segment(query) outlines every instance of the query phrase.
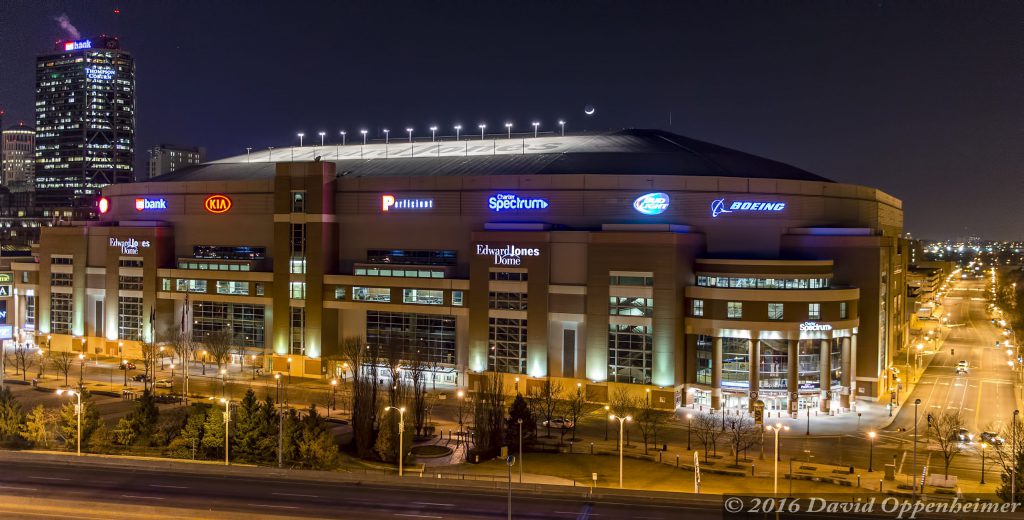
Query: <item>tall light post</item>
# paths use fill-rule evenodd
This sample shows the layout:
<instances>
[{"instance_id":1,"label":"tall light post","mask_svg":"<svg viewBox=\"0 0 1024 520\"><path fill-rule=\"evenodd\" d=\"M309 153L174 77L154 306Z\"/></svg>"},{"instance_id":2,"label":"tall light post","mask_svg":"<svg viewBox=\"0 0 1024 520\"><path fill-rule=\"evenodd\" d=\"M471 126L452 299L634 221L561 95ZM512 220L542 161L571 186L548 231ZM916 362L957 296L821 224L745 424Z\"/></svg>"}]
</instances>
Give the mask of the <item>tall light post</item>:
<instances>
[{"instance_id":1,"label":"tall light post","mask_svg":"<svg viewBox=\"0 0 1024 520\"><path fill-rule=\"evenodd\" d=\"M484 140L486 126L488 126L485 124L479 124L478 127L480 129L481 133L481 140Z\"/></svg>"},{"instance_id":2,"label":"tall light post","mask_svg":"<svg viewBox=\"0 0 1024 520\"><path fill-rule=\"evenodd\" d=\"M914 430L913 449L912 484L912 498L916 497L917 476L916 475L917 446L918 440L917 430L918 426L918 409L921 401L919 398L914 400Z\"/></svg>"},{"instance_id":3,"label":"tall light post","mask_svg":"<svg viewBox=\"0 0 1024 520\"><path fill-rule=\"evenodd\" d=\"M304 133L302 132L298 132L297 135L299 139L300 143L299 147L301 148L303 145Z\"/></svg>"},{"instance_id":4,"label":"tall light post","mask_svg":"<svg viewBox=\"0 0 1024 520\"><path fill-rule=\"evenodd\" d=\"M610 420L605 422L605 433L604 440L607 441L608 439L609 426ZM607 416L608 414L610 419L610 406L606 405L605 404L604 409Z\"/></svg>"},{"instance_id":5,"label":"tall light post","mask_svg":"<svg viewBox=\"0 0 1024 520\"><path fill-rule=\"evenodd\" d=\"M623 443L624 439L624 426L625 422L632 421L632 417L628 415L623 417L612 414L609 418L611 421L618 420L620 425L619 432L619 488L623 489L623 455L624 447Z\"/></svg>"},{"instance_id":6,"label":"tall light post","mask_svg":"<svg viewBox=\"0 0 1024 520\"><path fill-rule=\"evenodd\" d=\"M81 420L82 410L81 393L73 390L61 389L56 391L56 395L73 395L77 397L77 401L75 409L75 413L77 418L77 455L81 456L81 441L82 431Z\"/></svg>"},{"instance_id":7,"label":"tall light post","mask_svg":"<svg viewBox=\"0 0 1024 520\"><path fill-rule=\"evenodd\" d=\"M84 374L85 353L80 353L78 356L80 363L80 372L79 387L81 388L83 384Z\"/></svg>"},{"instance_id":8,"label":"tall light post","mask_svg":"<svg viewBox=\"0 0 1024 520\"><path fill-rule=\"evenodd\" d=\"M274 373L277 398L279 409L279 422L278 445L278 467L283 468L283 403L281 400L281 373Z\"/></svg>"},{"instance_id":9,"label":"tall light post","mask_svg":"<svg viewBox=\"0 0 1024 520\"><path fill-rule=\"evenodd\" d=\"M981 442L981 453L982 457L981 464L981 473L980 484L985 484L985 461L986 455L985 451L988 446L986 442Z\"/></svg>"},{"instance_id":10,"label":"tall light post","mask_svg":"<svg viewBox=\"0 0 1024 520\"><path fill-rule=\"evenodd\" d=\"M288 384L292 383L291 382L291 375L292 369L291 371L292 358L288 356L287 360L288 374Z\"/></svg>"},{"instance_id":11,"label":"tall light post","mask_svg":"<svg viewBox=\"0 0 1024 520\"><path fill-rule=\"evenodd\" d=\"M122 359L122 363L124 375L124 386L127 387L127 380L128 364L128 360L126 359Z\"/></svg>"},{"instance_id":12,"label":"tall light post","mask_svg":"<svg viewBox=\"0 0 1024 520\"><path fill-rule=\"evenodd\" d=\"M346 145L347 132L345 130L341 130L340 133L342 140L342 146Z\"/></svg>"},{"instance_id":13,"label":"tall light post","mask_svg":"<svg viewBox=\"0 0 1024 520\"><path fill-rule=\"evenodd\" d=\"M1014 462L1019 458L1016 448L1016 442L1017 430L1016 426L1019 410L1013 410L1012 425L1012 449L1011 451ZM1017 471L1016 468L1016 464L1014 464L1014 468L1011 472L1011 504L1016 504L1016 484L1015 479Z\"/></svg>"},{"instance_id":14,"label":"tall light post","mask_svg":"<svg viewBox=\"0 0 1024 520\"><path fill-rule=\"evenodd\" d=\"M459 138L460 132L462 128L462 124L453 125L456 132L456 139L458 142Z\"/></svg>"},{"instance_id":15,"label":"tall light post","mask_svg":"<svg viewBox=\"0 0 1024 520\"><path fill-rule=\"evenodd\" d=\"M565 125L567 123L563 120L559 120L558 123L560 125L561 129L561 136L565 137L564 136Z\"/></svg>"},{"instance_id":16,"label":"tall light post","mask_svg":"<svg viewBox=\"0 0 1024 520\"><path fill-rule=\"evenodd\" d=\"M321 147L324 147L325 145L325 140L326 132L322 131L321 130L318 134L321 140Z\"/></svg>"},{"instance_id":17,"label":"tall light post","mask_svg":"<svg viewBox=\"0 0 1024 520\"><path fill-rule=\"evenodd\" d=\"M508 503L507 507L508 515L508 520L512 520L512 497L511 474L512 466L514 465L516 460L515 456L510 455L506 458L506 462L508 469Z\"/></svg>"},{"instance_id":18,"label":"tall light post","mask_svg":"<svg viewBox=\"0 0 1024 520\"><path fill-rule=\"evenodd\" d=\"M363 145L366 145L366 141L367 137L366 138L368 131L365 129L361 129L360 132L362 135L363 141Z\"/></svg>"},{"instance_id":19,"label":"tall light post","mask_svg":"<svg viewBox=\"0 0 1024 520\"><path fill-rule=\"evenodd\" d=\"M776 423L768 427L775 432L774 445L774 483L773 492L776 497L778 494L778 472L779 452L778 454L779 446L779 432L784 429L788 431L790 427L786 426L785 427L780 423Z\"/></svg>"},{"instance_id":20,"label":"tall light post","mask_svg":"<svg viewBox=\"0 0 1024 520\"><path fill-rule=\"evenodd\" d=\"M383 133L385 134L385 143L386 145L389 144L389 136L390 130L388 129L383 129Z\"/></svg>"},{"instance_id":21,"label":"tall light post","mask_svg":"<svg viewBox=\"0 0 1024 520\"><path fill-rule=\"evenodd\" d=\"M230 400L220 397L219 402L223 403L225 407L224 414L224 426L225 430L224 434L225 438L225 457L224 461L225 465L229 465L229 437L230 409ZM208 398L211 400L217 399L213 397Z\"/></svg>"},{"instance_id":22,"label":"tall light post","mask_svg":"<svg viewBox=\"0 0 1024 520\"><path fill-rule=\"evenodd\" d=\"M337 412L336 396L337 386L338 382L337 379L331 379L330 383L331 385L332 391L331 406L328 407L328 415L330 415L332 407Z\"/></svg>"},{"instance_id":23,"label":"tall light post","mask_svg":"<svg viewBox=\"0 0 1024 520\"><path fill-rule=\"evenodd\" d=\"M247 163L250 162L251 162L250 155L252 147L246 147L247 157Z\"/></svg>"},{"instance_id":24,"label":"tall light post","mask_svg":"<svg viewBox=\"0 0 1024 520\"><path fill-rule=\"evenodd\" d=\"M458 415L458 423L459 429L457 433L458 437L457 442L457 446L461 439L463 430L464 402L465 393L462 389L458 389L456 394L459 402Z\"/></svg>"},{"instance_id":25,"label":"tall light post","mask_svg":"<svg viewBox=\"0 0 1024 520\"><path fill-rule=\"evenodd\" d=\"M413 128L409 127L406 128L410 144L413 142L413 137L412 132L413 134Z\"/></svg>"},{"instance_id":26,"label":"tall light post","mask_svg":"<svg viewBox=\"0 0 1024 520\"><path fill-rule=\"evenodd\" d=\"M160 359L161 365L161 370L164 370L164 347L160 346L158 350L159 350Z\"/></svg>"},{"instance_id":27,"label":"tall light post","mask_svg":"<svg viewBox=\"0 0 1024 520\"><path fill-rule=\"evenodd\" d=\"M687 451L692 451L691 444L691 440L692 420L693 416L692 413L687 413L686 415L688 427L687 430Z\"/></svg>"},{"instance_id":28,"label":"tall light post","mask_svg":"<svg viewBox=\"0 0 1024 520\"><path fill-rule=\"evenodd\" d=\"M384 411L394 410L398 411L400 415L399 424L399 430L400 440L398 450L399 477L403 477L403 462L404 440L404 414L406 410L405 407L399 407L387 406Z\"/></svg>"},{"instance_id":29,"label":"tall light post","mask_svg":"<svg viewBox=\"0 0 1024 520\"><path fill-rule=\"evenodd\" d=\"M536 122L532 122L532 124L534 131L534 136L536 139L538 135L538 131L539 125L540 123L535 121Z\"/></svg>"},{"instance_id":30,"label":"tall light post","mask_svg":"<svg viewBox=\"0 0 1024 520\"><path fill-rule=\"evenodd\" d=\"M523 454L522 456L523 449L522 432L523 418L517 419L519 438L519 458L520 462L519 475L519 483L522 483L523 479Z\"/></svg>"},{"instance_id":31,"label":"tall light post","mask_svg":"<svg viewBox=\"0 0 1024 520\"><path fill-rule=\"evenodd\" d=\"M506 121L505 126L507 130L507 134L509 139L511 138L511 130L513 125L511 122L507 122Z\"/></svg>"},{"instance_id":32,"label":"tall light post","mask_svg":"<svg viewBox=\"0 0 1024 520\"><path fill-rule=\"evenodd\" d=\"M870 431L868 434L870 444L869 451L869 467L868 469L869 473L873 471L873 449L874 441L876 437L876 432Z\"/></svg>"},{"instance_id":33,"label":"tall light post","mask_svg":"<svg viewBox=\"0 0 1024 520\"><path fill-rule=\"evenodd\" d=\"M220 372L222 379L222 397L226 396L226 383L227 371L224 367L220 371Z\"/></svg>"},{"instance_id":34,"label":"tall light post","mask_svg":"<svg viewBox=\"0 0 1024 520\"><path fill-rule=\"evenodd\" d=\"M429 128L431 132L431 142L435 142L436 132L438 128L437 126L432 126Z\"/></svg>"}]
</instances>

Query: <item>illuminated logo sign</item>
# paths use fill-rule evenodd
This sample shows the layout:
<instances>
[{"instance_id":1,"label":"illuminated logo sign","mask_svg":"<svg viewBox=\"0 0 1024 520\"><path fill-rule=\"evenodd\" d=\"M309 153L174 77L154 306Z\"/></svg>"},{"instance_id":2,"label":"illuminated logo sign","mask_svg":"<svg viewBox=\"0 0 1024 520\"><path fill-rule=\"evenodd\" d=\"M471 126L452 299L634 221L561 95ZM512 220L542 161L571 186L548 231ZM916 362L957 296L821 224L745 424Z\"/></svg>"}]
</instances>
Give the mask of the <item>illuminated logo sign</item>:
<instances>
[{"instance_id":1,"label":"illuminated logo sign","mask_svg":"<svg viewBox=\"0 0 1024 520\"><path fill-rule=\"evenodd\" d=\"M9 340L13 339L13 325L0 325L0 341L5 340Z\"/></svg>"},{"instance_id":2,"label":"illuminated logo sign","mask_svg":"<svg viewBox=\"0 0 1024 520\"><path fill-rule=\"evenodd\" d=\"M85 69L86 77L90 79L97 80L110 80L113 78L115 71L112 69L106 68L86 67Z\"/></svg>"},{"instance_id":3,"label":"illuminated logo sign","mask_svg":"<svg viewBox=\"0 0 1024 520\"><path fill-rule=\"evenodd\" d=\"M511 245L495 248L485 244L476 244L476 255L493 256L495 266L496 265L517 266L521 264L522 257L526 256L530 256L534 257L539 256L540 252L538 248L522 248Z\"/></svg>"},{"instance_id":4,"label":"illuminated logo sign","mask_svg":"<svg viewBox=\"0 0 1024 520\"><path fill-rule=\"evenodd\" d=\"M805 322L800 324L799 329L801 331L832 331L832 325L828 324L813 322Z\"/></svg>"},{"instance_id":5,"label":"illuminated logo sign","mask_svg":"<svg viewBox=\"0 0 1024 520\"><path fill-rule=\"evenodd\" d=\"M639 197L634 201L633 206L635 210L644 215L657 215L662 213L668 208L670 201L668 194L659 192L646 194Z\"/></svg>"},{"instance_id":6,"label":"illuminated logo sign","mask_svg":"<svg viewBox=\"0 0 1024 520\"><path fill-rule=\"evenodd\" d=\"M0 301L0 323L7 323L7 301Z\"/></svg>"},{"instance_id":7,"label":"illuminated logo sign","mask_svg":"<svg viewBox=\"0 0 1024 520\"><path fill-rule=\"evenodd\" d=\"M738 211L749 212L779 212L784 210L786 206L786 202L765 202L735 201L730 203L726 203L724 198L712 201L711 206L712 217L716 217L724 213L729 213Z\"/></svg>"},{"instance_id":8,"label":"illuminated logo sign","mask_svg":"<svg viewBox=\"0 0 1024 520\"><path fill-rule=\"evenodd\" d=\"M124 240L111 237L109 240L109 246L119 248L122 254L131 255L138 255L140 247L143 248L149 248L151 244L150 241L144 240L141 242L132 238L124 239Z\"/></svg>"},{"instance_id":9,"label":"illuminated logo sign","mask_svg":"<svg viewBox=\"0 0 1024 520\"><path fill-rule=\"evenodd\" d=\"M135 208L137 211L156 210L163 210L167 209L167 200L162 198L157 199L141 198L135 198Z\"/></svg>"},{"instance_id":10,"label":"illuminated logo sign","mask_svg":"<svg viewBox=\"0 0 1024 520\"><path fill-rule=\"evenodd\" d=\"M488 199L488 208L494 211L499 212L505 210L538 210L545 209L550 205L545 199L525 199L513 194L497 194Z\"/></svg>"},{"instance_id":11,"label":"illuminated logo sign","mask_svg":"<svg viewBox=\"0 0 1024 520\"><path fill-rule=\"evenodd\" d=\"M387 194L383 194L381 200L382 211L386 212L398 210L406 210L433 209L433 199L418 199L398 198L393 195Z\"/></svg>"},{"instance_id":12,"label":"illuminated logo sign","mask_svg":"<svg viewBox=\"0 0 1024 520\"><path fill-rule=\"evenodd\" d=\"M69 51L87 49L92 49L92 44L91 40L80 40L78 41L69 41L64 43L64 50Z\"/></svg>"},{"instance_id":13,"label":"illuminated logo sign","mask_svg":"<svg viewBox=\"0 0 1024 520\"><path fill-rule=\"evenodd\" d=\"M12 286L10 285L0 285L0 298L6 298L11 296L12 294Z\"/></svg>"},{"instance_id":14,"label":"illuminated logo sign","mask_svg":"<svg viewBox=\"0 0 1024 520\"><path fill-rule=\"evenodd\" d=\"M7 272L2 272L4 273L0 273L0 284L5 283L13 283L14 276L13 273Z\"/></svg>"},{"instance_id":15,"label":"illuminated logo sign","mask_svg":"<svg viewBox=\"0 0 1024 520\"><path fill-rule=\"evenodd\" d=\"M110 200L105 197L101 197L98 202L98 209L100 214L105 214L109 212L110 208Z\"/></svg>"},{"instance_id":16,"label":"illuminated logo sign","mask_svg":"<svg viewBox=\"0 0 1024 520\"><path fill-rule=\"evenodd\" d=\"M204 202L204 208L209 212L215 214L221 214L230 210L232 206L232 202L230 198L224 195L218 194L207 196Z\"/></svg>"}]
</instances>

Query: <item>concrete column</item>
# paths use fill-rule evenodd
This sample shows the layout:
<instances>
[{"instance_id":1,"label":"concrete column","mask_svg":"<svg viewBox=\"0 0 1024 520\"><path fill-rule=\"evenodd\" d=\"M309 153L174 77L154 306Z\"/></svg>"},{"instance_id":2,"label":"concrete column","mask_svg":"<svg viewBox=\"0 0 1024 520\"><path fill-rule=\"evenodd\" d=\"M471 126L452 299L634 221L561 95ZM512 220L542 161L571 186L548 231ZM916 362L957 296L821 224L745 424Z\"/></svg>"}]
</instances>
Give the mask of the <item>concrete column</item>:
<instances>
[{"instance_id":1,"label":"concrete column","mask_svg":"<svg viewBox=\"0 0 1024 520\"><path fill-rule=\"evenodd\" d=\"M750 369L749 382L750 397L748 400L748 411L754 411L754 404L759 398L759 373L761 345L758 339L748 340L749 364Z\"/></svg>"},{"instance_id":2,"label":"concrete column","mask_svg":"<svg viewBox=\"0 0 1024 520\"><path fill-rule=\"evenodd\" d=\"M722 382L723 341L721 337L713 337L712 357L711 404L712 409L721 409L722 405L722 392L721 388Z\"/></svg>"},{"instance_id":3,"label":"concrete column","mask_svg":"<svg viewBox=\"0 0 1024 520\"><path fill-rule=\"evenodd\" d=\"M829 409L829 398L831 382L830 376L831 368L831 357L830 339L824 339L820 341L820 368L819 385L820 391L819 410L826 413Z\"/></svg>"},{"instance_id":4,"label":"concrete column","mask_svg":"<svg viewBox=\"0 0 1024 520\"><path fill-rule=\"evenodd\" d=\"M851 382L850 376L851 354L851 337L843 337L841 340L841 380L842 388L840 396L840 406L845 409L850 409L850 404Z\"/></svg>"},{"instance_id":5,"label":"concrete column","mask_svg":"<svg viewBox=\"0 0 1024 520\"><path fill-rule=\"evenodd\" d=\"M799 363L798 350L799 340L787 340L788 353L787 357L788 369L787 379L788 401L788 409L791 417L795 418L798 410L798 367Z\"/></svg>"}]
</instances>

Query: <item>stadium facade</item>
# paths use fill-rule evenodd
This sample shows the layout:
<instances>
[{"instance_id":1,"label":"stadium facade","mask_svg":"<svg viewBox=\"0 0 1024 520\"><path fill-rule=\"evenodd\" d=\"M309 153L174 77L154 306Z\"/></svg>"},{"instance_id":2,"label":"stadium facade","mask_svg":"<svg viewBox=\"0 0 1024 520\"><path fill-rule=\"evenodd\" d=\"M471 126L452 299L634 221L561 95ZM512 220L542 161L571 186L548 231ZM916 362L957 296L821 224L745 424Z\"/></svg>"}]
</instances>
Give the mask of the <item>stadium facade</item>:
<instances>
[{"instance_id":1,"label":"stadium facade","mask_svg":"<svg viewBox=\"0 0 1024 520\"><path fill-rule=\"evenodd\" d=\"M131 356L140 341L158 341L182 326L198 339L221 329L231 330L243 361L297 376L330 377L345 371L338 348L344 338L359 336L370 345L394 345L427 364L438 382L472 387L477 373L497 372L516 390L531 390L548 377L585 390L589 401L604 402L618 387L649 396L661 408L690 404L746 409L761 400L767 410L849 409L857 398L888 398L893 351L905 342L905 256L901 201L874 188L838 183L778 162L656 130L629 130L597 135L551 136L271 149L191 167L141 183L107 186L99 222L43 230L36 263L14 263L14 321L25 338L49 338L52 348Z\"/></svg>"}]
</instances>

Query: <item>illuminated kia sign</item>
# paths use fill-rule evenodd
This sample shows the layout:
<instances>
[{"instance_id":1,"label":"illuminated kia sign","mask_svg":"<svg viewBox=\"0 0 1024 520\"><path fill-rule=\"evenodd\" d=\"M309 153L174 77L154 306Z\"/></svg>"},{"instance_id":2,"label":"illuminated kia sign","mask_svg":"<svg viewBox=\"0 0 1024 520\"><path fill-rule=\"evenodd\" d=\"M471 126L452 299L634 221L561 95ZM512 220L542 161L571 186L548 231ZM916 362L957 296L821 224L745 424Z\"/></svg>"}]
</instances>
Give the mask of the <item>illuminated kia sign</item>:
<instances>
[{"instance_id":1,"label":"illuminated kia sign","mask_svg":"<svg viewBox=\"0 0 1024 520\"><path fill-rule=\"evenodd\" d=\"M145 198L135 198L135 207L136 211L159 210L163 210L167 209L167 200L162 198L157 199Z\"/></svg>"},{"instance_id":2,"label":"illuminated kia sign","mask_svg":"<svg viewBox=\"0 0 1024 520\"><path fill-rule=\"evenodd\" d=\"M633 201L633 206L636 211L642 214L651 216L660 214L667 210L670 202L669 194L657 192L642 195Z\"/></svg>"},{"instance_id":3,"label":"illuminated kia sign","mask_svg":"<svg viewBox=\"0 0 1024 520\"><path fill-rule=\"evenodd\" d=\"M529 199L520 197L514 194L505 193L501 193L493 196L488 199L488 208L496 212L507 210L539 210L546 209L549 205L548 201L539 198Z\"/></svg>"},{"instance_id":4,"label":"illuminated kia sign","mask_svg":"<svg viewBox=\"0 0 1024 520\"><path fill-rule=\"evenodd\" d=\"M398 210L412 210L433 209L433 199L420 199L402 198L389 194L384 194L381 198L381 205L382 211L387 212Z\"/></svg>"},{"instance_id":5,"label":"illuminated kia sign","mask_svg":"<svg viewBox=\"0 0 1024 520\"><path fill-rule=\"evenodd\" d=\"M109 199L105 197L101 197L98 202L98 209L100 214L105 214L109 212L110 208L110 203Z\"/></svg>"},{"instance_id":6,"label":"illuminated kia sign","mask_svg":"<svg viewBox=\"0 0 1024 520\"><path fill-rule=\"evenodd\" d=\"M786 207L786 203L774 201L764 202L742 201L735 201L728 203L723 198L712 201L711 206L711 212L713 217L717 217L722 214L736 212L782 212Z\"/></svg>"},{"instance_id":7,"label":"illuminated kia sign","mask_svg":"<svg viewBox=\"0 0 1024 520\"><path fill-rule=\"evenodd\" d=\"M232 202L230 198L225 195L215 194L207 197L204 201L204 209L209 212L215 214L221 214L230 210L232 206Z\"/></svg>"},{"instance_id":8,"label":"illuminated kia sign","mask_svg":"<svg viewBox=\"0 0 1024 520\"><path fill-rule=\"evenodd\" d=\"M69 51L87 49L92 49L92 44L91 40L79 40L77 41L68 41L64 43L64 50Z\"/></svg>"}]
</instances>

